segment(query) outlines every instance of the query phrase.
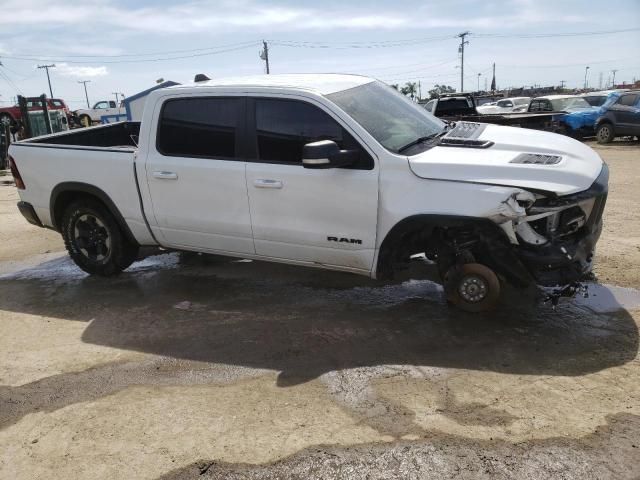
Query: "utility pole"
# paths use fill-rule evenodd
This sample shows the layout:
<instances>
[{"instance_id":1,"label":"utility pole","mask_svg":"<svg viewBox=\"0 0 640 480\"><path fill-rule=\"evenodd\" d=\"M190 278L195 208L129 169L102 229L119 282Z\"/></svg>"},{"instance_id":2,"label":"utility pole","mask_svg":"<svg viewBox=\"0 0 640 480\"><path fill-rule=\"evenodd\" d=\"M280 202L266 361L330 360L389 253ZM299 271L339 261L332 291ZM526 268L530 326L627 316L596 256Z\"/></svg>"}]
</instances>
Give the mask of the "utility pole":
<instances>
[{"instance_id":1,"label":"utility pole","mask_svg":"<svg viewBox=\"0 0 640 480\"><path fill-rule=\"evenodd\" d=\"M420 100L422 99L421 90L421 82L419 79L418 84L418 100Z\"/></svg>"},{"instance_id":2,"label":"utility pole","mask_svg":"<svg viewBox=\"0 0 640 480\"><path fill-rule=\"evenodd\" d=\"M601 90L602 90L603 78L603 73L601 70L599 73L599 84L598 89Z\"/></svg>"},{"instance_id":3,"label":"utility pole","mask_svg":"<svg viewBox=\"0 0 640 480\"><path fill-rule=\"evenodd\" d=\"M585 69L584 86L585 91L587 87L587 77L588 71L590 67L588 66L586 66Z\"/></svg>"},{"instance_id":4,"label":"utility pole","mask_svg":"<svg viewBox=\"0 0 640 480\"><path fill-rule=\"evenodd\" d=\"M86 84L92 82L89 80L85 80L87 81L78 81L78 83L80 83L84 85L84 88L87 105L87 108L90 109L90 105L88 97L87 88Z\"/></svg>"},{"instance_id":5,"label":"utility pole","mask_svg":"<svg viewBox=\"0 0 640 480\"><path fill-rule=\"evenodd\" d=\"M478 73L477 75L478 79L477 84L477 90L479 93L480 89L480 81L481 73Z\"/></svg>"},{"instance_id":6,"label":"utility pole","mask_svg":"<svg viewBox=\"0 0 640 480\"><path fill-rule=\"evenodd\" d=\"M615 78L616 72L619 70L615 69L613 70L612 71L613 76L612 79L612 88L615 88Z\"/></svg>"},{"instance_id":7,"label":"utility pole","mask_svg":"<svg viewBox=\"0 0 640 480\"><path fill-rule=\"evenodd\" d=\"M566 82L565 80L561 80L560 82L560 86L561 90L563 90Z\"/></svg>"},{"instance_id":8,"label":"utility pole","mask_svg":"<svg viewBox=\"0 0 640 480\"><path fill-rule=\"evenodd\" d=\"M54 68L57 66L54 64L51 64L47 65L38 65L37 68L40 69L44 68L46 71L50 93L50 98L53 98L52 88L50 78L49 72L49 68Z\"/></svg>"},{"instance_id":9,"label":"utility pole","mask_svg":"<svg viewBox=\"0 0 640 480\"><path fill-rule=\"evenodd\" d=\"M464 46L470 43L464 38L471 33L467 31L462 33L457 36L462 39L459 48L459 52L461 55L461 70L460 87L460 91L463 92L464 90Z\"/></svg>"},{"instance_id":10,"label":"utility pole","mask_svg":"<svg viewBox=\"0 0 640 480\"><path fill-rule=\"evenodd\" d=\"M268 46L267 42L263 40L263 49L261 53L260 51L260 58L265 61L266 65L266 74L270 74L269 58L268 53Z\"/></svg>"},{"instance_id":11,"label":"utility pole","mask_svg":"<svg viewBox=\"0 0 640 480\"><path fill-rule=\"evenodd\" d=\"M116 98L116 106L117 108L119 101L118 103L119 99L119 92L112 92L112 94L114 94Z\"/></svg>"}]
</instances>

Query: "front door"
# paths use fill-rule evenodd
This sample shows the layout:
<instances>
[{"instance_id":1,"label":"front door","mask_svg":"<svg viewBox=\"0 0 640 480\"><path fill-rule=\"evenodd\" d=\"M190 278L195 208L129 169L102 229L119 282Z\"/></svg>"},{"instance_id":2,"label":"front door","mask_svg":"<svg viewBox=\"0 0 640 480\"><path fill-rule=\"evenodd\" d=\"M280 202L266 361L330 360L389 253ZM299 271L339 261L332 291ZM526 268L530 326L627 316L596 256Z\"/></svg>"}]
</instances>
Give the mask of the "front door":
<instances>
[{"instance_id":1,"label":"front door","mask_svg":"<svg viewBox=\"0 0 640 480\"><path fill-rule=\"evenodd\" d=\"M153 211L152 225L160 237L159 241L164 245L172 247L234 253L255 253L252 236L245 176L245 163L239 154L241 141L239 133L244 122L244 111L245 99L240 97L179 97L166 100L162 106L158 121L156 145L150 145L146 163L146 174Z\"/></svg>"},{"instance_id":2,"label":"front door","mask_svg":"<svg viewBox=\"0 0 640 480\"><path fill-rule=\"evenodd\" d=\"M371 270L375 250L378 200L378 169L370 153L324 107L299 99L258 97L248 102L250 124L255 126L255 160L247 163L247 185L256 253L266 257L365 271ZM360 152L360 161L351 168L307 169L302 166L302 149L304 144L325 139L335 140L342 149L354 149Z\"/></svg>"}]
</instances>

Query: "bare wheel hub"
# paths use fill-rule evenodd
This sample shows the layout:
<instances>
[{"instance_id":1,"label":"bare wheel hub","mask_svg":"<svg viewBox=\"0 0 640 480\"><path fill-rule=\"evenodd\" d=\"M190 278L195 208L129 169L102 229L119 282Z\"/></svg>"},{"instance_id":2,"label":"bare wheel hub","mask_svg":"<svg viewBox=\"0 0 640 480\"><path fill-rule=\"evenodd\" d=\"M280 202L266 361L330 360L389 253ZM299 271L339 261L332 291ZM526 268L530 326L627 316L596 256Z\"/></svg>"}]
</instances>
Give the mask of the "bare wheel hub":
<instances>
[{"instance_id":1,"label":"bare wheel hub","mask_svg":"<svg viewBox=\"0 0 640 480\"><path fill-rule=\"evenodd\" d=\"M488 290L488 284L482 277L475 275L469 275L462 278L458 288L458 291L460 295L465 301L474 303L482 301L487 296Z\"/></svg>"}]
</instances>

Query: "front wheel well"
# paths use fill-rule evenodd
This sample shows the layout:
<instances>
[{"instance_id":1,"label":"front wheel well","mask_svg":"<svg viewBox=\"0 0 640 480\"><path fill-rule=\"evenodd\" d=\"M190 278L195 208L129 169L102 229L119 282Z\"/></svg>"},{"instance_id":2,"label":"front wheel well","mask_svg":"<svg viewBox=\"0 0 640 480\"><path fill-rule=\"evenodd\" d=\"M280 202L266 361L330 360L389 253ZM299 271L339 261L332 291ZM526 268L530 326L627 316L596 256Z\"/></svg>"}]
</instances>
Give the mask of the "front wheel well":
<instances>
[{"instance_id":1,"label":"front wheel well","mask_svg":"<svg viewBox=\"0 0 640 480\"><path fill-rule=\"evenodd\" d=\"M525 286L531 282L531 276L516 256L513 247L503 230L491 220L484 218L442 215L415 215L399 222L389 231L381 245L378 257L376 278L388 279L407 266L412 255L424 253L427 258L437 263L440 271L447 270L454 262L478 262L484 264L501 273L513 284Z\"/></svg>"}]
</instances>

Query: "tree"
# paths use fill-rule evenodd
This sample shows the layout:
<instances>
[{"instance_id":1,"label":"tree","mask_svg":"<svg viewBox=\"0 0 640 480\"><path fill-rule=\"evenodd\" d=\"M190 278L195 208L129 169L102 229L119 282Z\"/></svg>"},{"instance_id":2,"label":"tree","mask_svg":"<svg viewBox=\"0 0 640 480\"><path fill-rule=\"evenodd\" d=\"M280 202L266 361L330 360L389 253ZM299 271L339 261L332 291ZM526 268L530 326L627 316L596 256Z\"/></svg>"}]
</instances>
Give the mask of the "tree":
<instances>
[{"instance_id":1,"label":"tree","mask_svg":"<svg viewBox=\"0 0 640 480\"><path fill-rule=\"evenodd\" d=\"M407 82L404 87L401 88L400 92L411 97L411 99L415 99L417 92L417 83L415 82Z\"/></svg>"},{"instance_id":2,"label":"tree","mask_svg":"<svg viewBox=\"0 0 640 480\"><path fill-rule=\"evenodd\" d=\"M452 87L447 85L440 85L436 84L433 89L429 90L429 98L432 99L437 98L440 94L445 93L452 93L456 92L455 88Z\"/></svg>"},{"instance_id":3,"label":"tree","mask_svg":"<svg viewBox=\"0 0 640 480\"><path fill-rule=\"evenodd\" d=\"M396 90L399 90L399 85L397 84L390 84L391 87Z\"/></svg>"}]
</instances>

